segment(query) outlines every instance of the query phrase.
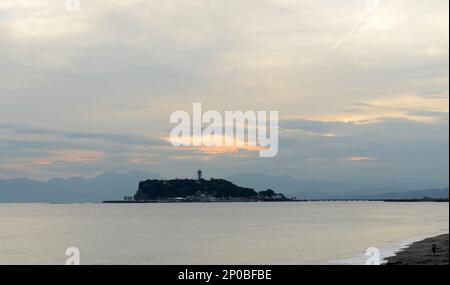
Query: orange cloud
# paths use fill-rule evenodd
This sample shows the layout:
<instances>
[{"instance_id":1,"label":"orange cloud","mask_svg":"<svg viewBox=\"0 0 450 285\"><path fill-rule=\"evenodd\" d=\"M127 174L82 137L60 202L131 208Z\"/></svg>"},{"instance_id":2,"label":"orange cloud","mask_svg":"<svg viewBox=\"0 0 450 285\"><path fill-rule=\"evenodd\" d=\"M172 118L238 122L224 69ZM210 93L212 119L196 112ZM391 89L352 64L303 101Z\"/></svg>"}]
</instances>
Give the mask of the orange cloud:
<instances>
[{"instance_id":1,"label":"orange cloud","mask_svg":"<svg viewBox=\"0 0 450 285\"><path fill-rule=\"evenodd\" d=\"M96 161L105 157L104 153L96 151L82 150L73 150L67 149L65 150L52 151L45 157L40 157L25 161L17 161L1 165L2 167L18 171L32 170L33 169L50 166L57 161L70 162L76 163Z\"/></svg>"},{"instance_id":2,"label":"orange cloud","mask_svg":"<svg viewBox=\"0 0 450 285\"><path fill-rule=\"evenodd\" d=\"M86 150L77 150L65 149L67 150L56 151L52 151L52 159L55 161L77 162L82 162L95 161L101 159L105 157L105 154L102 152Z\"/></svg>"},{"instance_id":3,"label":"orange cloud","mask_svg":"<svg viewBox=\"0 0 450 285\"><path fill-rule=\"evenodd\" d=\"M372 161L376 160L376 158L368 156L352 156L348 157L343 158L348 161Z\"/></svg>"},{"instance_id":4,"label":"orange cloud","mask_svg":"<svg viewBox=\"0 0 450 285\"><path fill-rule=\"evenodd\" d=\"M172 159L177 160L196 160L207 161L211 159L213 157L209 156L190 156L184 155L186 156L181 155L180 156L176 156L172 157Z\"/></svg>"},{"instance_id":5,"label":"orange cloud","mask_svg":"<svg viewBox=\"0 0 450 285\"><path fill-rule=\"evenodd\" d=\"M402 119L426 123L433 123L439 121L439 118L420 114L420 112L437 112L448 113L449 111L448 107L449 103L448 96L445 96L433 98L426 98L415 95L399 95L397 96L390 96L364 102L357 107L362 109L351 113L333 114L329 114L312 118L310 119L329 121L335 121L359 124L363 124L375 122L385 118Z\"/></svg>"}]
</instances>

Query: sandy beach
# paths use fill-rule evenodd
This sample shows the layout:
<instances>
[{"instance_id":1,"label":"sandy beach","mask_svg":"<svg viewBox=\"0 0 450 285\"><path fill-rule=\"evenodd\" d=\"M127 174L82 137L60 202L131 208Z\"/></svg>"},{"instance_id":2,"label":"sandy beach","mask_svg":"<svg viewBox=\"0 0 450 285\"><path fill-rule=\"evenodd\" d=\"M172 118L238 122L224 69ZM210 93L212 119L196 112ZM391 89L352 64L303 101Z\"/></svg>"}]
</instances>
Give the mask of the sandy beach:
<instances>
[{"instance_id":1,"label":"sandy beach","mask_svg":"<svg viewBox=\"0 0 450 285\"><path fill-rule=\"evenodd\" d=\"M400 251L394 256L387 258L387 262L386 265L449 265L449 234L441 235L423 240L412 244L403 250ZM432 253L432 246L434 242L437 245L435 254Z\"/></svg>"}]
</instances>

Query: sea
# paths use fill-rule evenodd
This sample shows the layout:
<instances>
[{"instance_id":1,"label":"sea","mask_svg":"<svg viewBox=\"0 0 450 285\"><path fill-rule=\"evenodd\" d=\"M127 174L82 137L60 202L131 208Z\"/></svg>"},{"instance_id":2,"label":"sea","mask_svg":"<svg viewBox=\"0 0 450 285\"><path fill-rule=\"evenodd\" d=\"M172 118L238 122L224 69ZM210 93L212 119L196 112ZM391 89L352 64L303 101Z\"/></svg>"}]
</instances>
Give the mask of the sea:
<instances>
[{"instance_id":1,"label":"sea","mask_svg":"<svg viewBox=\"0 0 450 285\"><path fill-rule=\"evenodd\" d=\"M223 265L238 264L276 265L281 264L297 265L310 264L365 264L370 256L365 253L371 248L377 249L382 260L412 242L449 231L449 203L405 203L350 201L323 202L180 203L130 204L48 204L42 203L0 204L0 264L49 264L64 265L71 256L70 247L77 250L79 264L163 264L174 265L217 264Z\"/></svg>"}]
</instances>

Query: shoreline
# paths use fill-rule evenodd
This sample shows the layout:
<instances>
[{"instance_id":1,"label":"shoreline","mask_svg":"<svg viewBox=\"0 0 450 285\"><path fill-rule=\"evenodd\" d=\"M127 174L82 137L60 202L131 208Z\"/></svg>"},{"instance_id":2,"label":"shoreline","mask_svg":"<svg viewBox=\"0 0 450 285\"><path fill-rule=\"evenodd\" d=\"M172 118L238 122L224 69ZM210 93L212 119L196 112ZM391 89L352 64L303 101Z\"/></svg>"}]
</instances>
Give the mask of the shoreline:
<instances>
[{"instance_id":1,"label":"shoreline","mask_svg":"<svg viewBox=\"0 0 450 285\"><path fill-rule=\"evenodd\" d=\"M395 252L394 255L388 257L384 259L384 265L449 265L449 233L446 233L424 239L411 243ZM437 247L436 253L434 256L432 253L432 243L436 243Z\"/></svg>"},{"instance_id":2,"label":"shoreline","mask_svg":"<svg viewBox=\"0 0 450 285\"><path fill-rule=\"evenodd\" d=\"M387 265L388 261L394 257L401 252L410 248L414 244L425 240L432 239L436 238L443 235L448 232L448 229L440 232L436 232L432 234L420 235L414 236L416 237L406 238L401 240L391 241L377 247L380 251L380 265ZM332 265L364 265L368 257L365 253L361 253L351 257L347 257L343 258L328 260L325 264ZM430 253L431 251L431 243L430 245Z\"/></svg>"}]
</instances>

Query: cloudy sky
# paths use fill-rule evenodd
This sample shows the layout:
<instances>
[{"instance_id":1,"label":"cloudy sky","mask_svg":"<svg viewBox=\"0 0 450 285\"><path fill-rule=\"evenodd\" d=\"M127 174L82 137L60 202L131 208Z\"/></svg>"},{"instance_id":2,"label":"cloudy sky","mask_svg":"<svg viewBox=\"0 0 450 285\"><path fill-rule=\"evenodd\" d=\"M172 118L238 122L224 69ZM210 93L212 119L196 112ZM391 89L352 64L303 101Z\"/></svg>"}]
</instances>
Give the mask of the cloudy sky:
<instances>
[{"instance_id":1,"label":"cloudy sky","mask_svg":"<svg viewBox=\"0 0 450 285\"><path fill-rule=\"evenodd\" d=\"M427 181L448 185L449 147L449 73L449 2L445 0L373 0L370 11L365 0L150 0L81 0L80 12L67 12L64 0L1 0L0 9L0 178L25 177L43 180L53 177L85 176L90 177L105 171L145 170L169 177L192 177L195 169L202 168L207 176L217 177L248 171L313 179L348 181L387 181L393 179L410 182ZM280 149L276 158L262 158L252 149L212 151L207 148L174 148L166 140L173 126L169 122L171 112L178 110L191 110L193 102L201 102L205 110L253 110L280 111Z\"/></svg>"}]
</instances>

